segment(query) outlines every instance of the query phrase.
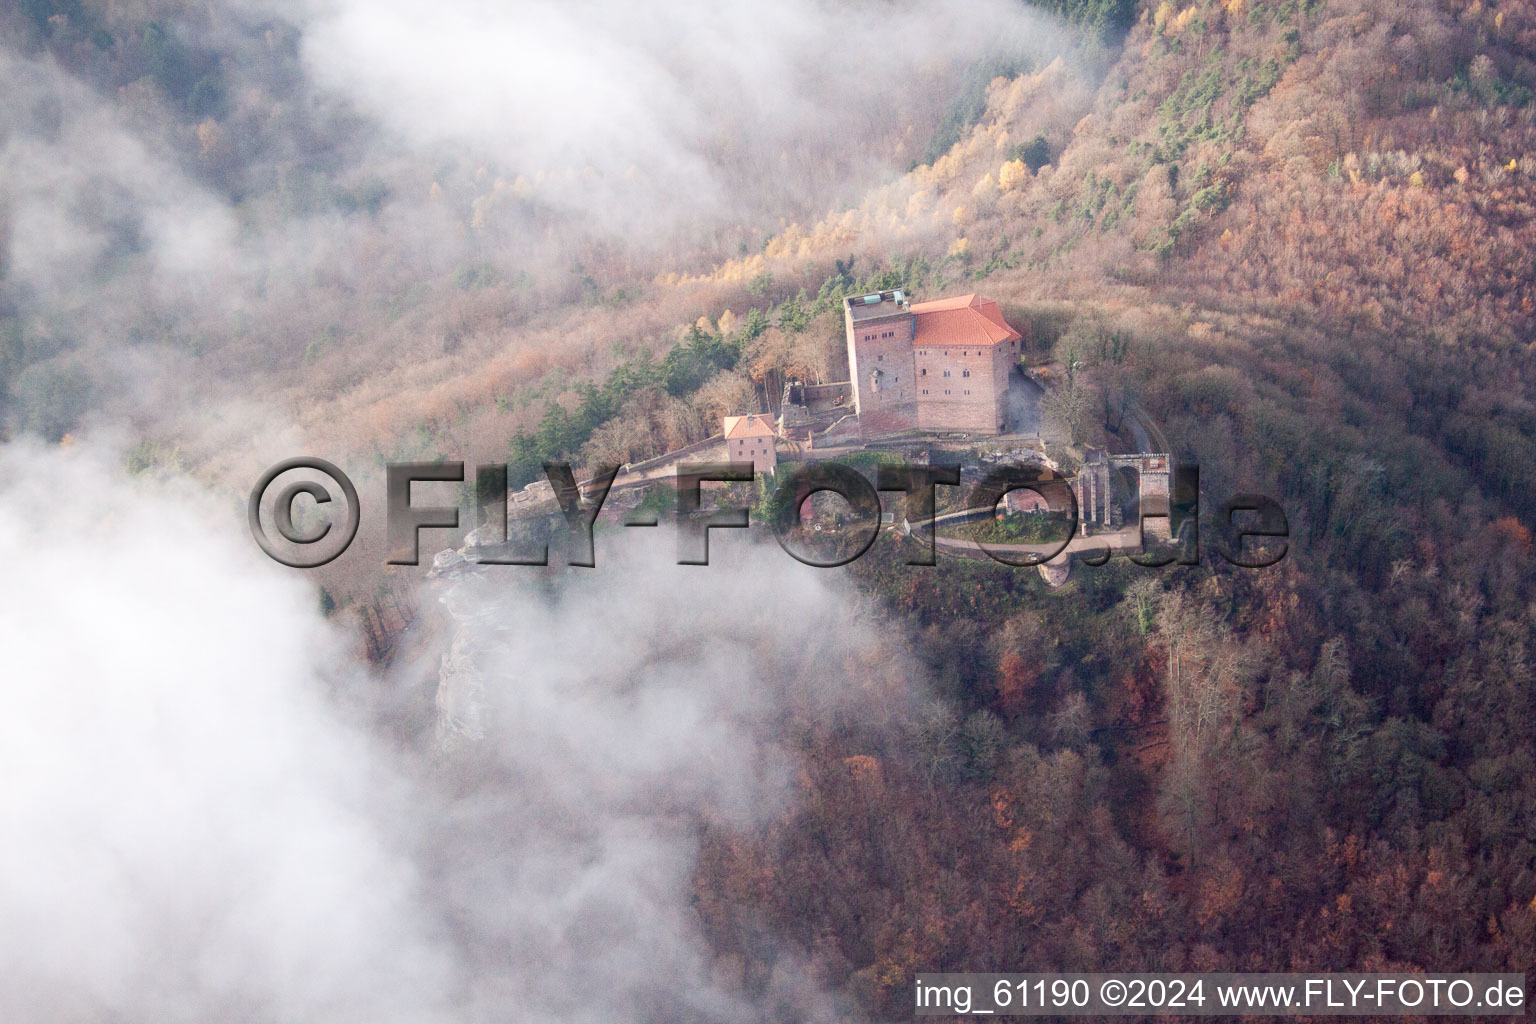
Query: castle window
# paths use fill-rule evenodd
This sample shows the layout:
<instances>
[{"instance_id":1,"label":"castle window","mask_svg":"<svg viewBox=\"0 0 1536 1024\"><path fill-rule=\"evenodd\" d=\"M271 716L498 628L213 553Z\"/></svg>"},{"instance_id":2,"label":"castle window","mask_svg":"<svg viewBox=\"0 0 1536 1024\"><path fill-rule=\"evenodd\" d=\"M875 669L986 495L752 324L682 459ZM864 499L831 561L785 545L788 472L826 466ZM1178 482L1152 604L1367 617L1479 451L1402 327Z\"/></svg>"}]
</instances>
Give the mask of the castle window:
<instances>
[{"instance_id":1,"label":"castle window","mask_svg":"<svg viewBox=\"0 0 1536 1024\"><path fill-rule=\"evenodd\" d=\"M964 377L969 377L971 372L967 369L968 370L963 370L962 375Z\"/></svg>"},{"instance_id":2,"label":"castle window","mask_svg":"<svg viewBox=\"0 0 1536 1024\"><path fill-rule=\"evenodd\" d=\"M877 361L883 361L883 354L881 355L877 355Z\"/></svg>"},{"instance_id":3,"label":"castle window","mask_svg":"<svg viewBox=\"0 0 1536 1024\"><path fill-rule=\"evenodd\" d=\"M943 373L944 378L945 377L950 377L951 375L951 371L946 369Z\"/></svg>"}]
</instances>

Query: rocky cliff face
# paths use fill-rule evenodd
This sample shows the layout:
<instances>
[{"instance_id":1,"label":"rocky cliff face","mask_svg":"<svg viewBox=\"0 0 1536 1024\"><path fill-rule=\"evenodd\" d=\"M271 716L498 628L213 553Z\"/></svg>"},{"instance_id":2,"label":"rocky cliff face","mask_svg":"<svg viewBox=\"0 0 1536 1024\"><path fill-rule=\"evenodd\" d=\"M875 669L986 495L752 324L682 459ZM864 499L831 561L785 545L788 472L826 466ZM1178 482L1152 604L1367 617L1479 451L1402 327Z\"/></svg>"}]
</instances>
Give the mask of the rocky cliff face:
<instances>
[{"instance_id":1,"label":"rocky cliff face","mask_svg":"<svg viewBox=\"0 0 1536 1024\"><path fill-rule=\"evenodd\" d=\"M480 742L485 737L485 682L491 650L510 635L512 624L497 616L492 573L506 568L479 565L479 559L494 549L481 543L483 531L471 531L460 548L443 550L434 557L427 584L441 611L448 640L440 659L435 705L436 757L448 761Z\"/></svg>"}]
</instances>

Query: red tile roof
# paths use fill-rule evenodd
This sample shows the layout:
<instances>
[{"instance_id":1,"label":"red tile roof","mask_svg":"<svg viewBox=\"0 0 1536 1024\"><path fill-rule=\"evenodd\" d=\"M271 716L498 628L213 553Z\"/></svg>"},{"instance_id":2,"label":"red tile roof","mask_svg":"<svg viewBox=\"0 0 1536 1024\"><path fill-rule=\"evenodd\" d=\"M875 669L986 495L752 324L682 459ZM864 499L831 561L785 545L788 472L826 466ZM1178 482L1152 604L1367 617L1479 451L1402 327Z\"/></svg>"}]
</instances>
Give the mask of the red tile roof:
<instances>
[{"instance_id":1,"label":"red tile roof","mask_svg":"<svg viewBox=\"0 0 1536 1024\"><path fill-rule=\"evenodd\" d=\"M743 416L725 416L723 424L723 432L726 439L767 436L776 435L776 427L770 418L761 414L751 414Z\"/></svg>"},{"instance_id":2,"label":"red tile roof","mask_svg":"<svg viewBox=\"0 0 1536 1024\"><path fill-rule=\"evenodd\" d=\"M996 302L973 293L966 295L914 304L910 308L916 320L914 345L926 347L986 347L1009 341L1020 340L1023 336L1007 324L1003 318Z\"/></svg>"}]
</instances>

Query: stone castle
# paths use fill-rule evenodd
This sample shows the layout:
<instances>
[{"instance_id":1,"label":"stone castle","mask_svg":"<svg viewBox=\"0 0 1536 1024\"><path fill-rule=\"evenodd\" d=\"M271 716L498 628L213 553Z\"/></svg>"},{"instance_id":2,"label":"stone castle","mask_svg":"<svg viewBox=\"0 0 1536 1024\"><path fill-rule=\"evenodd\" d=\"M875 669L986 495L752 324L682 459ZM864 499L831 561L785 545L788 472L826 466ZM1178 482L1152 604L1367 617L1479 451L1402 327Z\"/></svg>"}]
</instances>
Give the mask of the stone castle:
<instances>
[{"instance_id":1,"label":"stone castle","mask_svg":"<svg viewBox=\"0 0 1536 1024\"><path fill-rule=\"evenodd\" d=\"M853 404L862 434L866 435L916 429L1000 433L1008 430L1008 395L1012 378L1019 370L1024 337L1005 321L995 301L973 294L914 304L899 290L849 297L844 300L846 337Z\"/></svg>"}]
</instances>

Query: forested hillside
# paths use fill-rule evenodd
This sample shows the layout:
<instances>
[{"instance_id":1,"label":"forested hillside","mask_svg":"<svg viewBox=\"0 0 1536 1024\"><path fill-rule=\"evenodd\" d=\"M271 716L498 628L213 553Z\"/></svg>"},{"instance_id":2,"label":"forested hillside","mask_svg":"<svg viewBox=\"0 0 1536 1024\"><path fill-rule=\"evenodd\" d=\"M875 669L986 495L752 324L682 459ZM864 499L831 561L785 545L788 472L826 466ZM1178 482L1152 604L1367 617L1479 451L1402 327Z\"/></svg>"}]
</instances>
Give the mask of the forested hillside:
<instances>
[{"instance_id":1,"label":"forested hillside","mask_svg":"<svg viewBox=\"0 0 1536 1024\"><path fill-rule=\"evenodd\" d=\"M1526 4L1229 3L1145 9L1101 86L1089 93L1058 68L994 85L987 112L970 136L898 192L805 231L801 249L899 237L917 221L953 239L910 287L972 281L1022 312L1085 366L1088 429L1112 428L1130 396L1161 420L1177 448L1199 461L1206 497L1250 489L1279 496L1291 520L1290 557L1275 569L1085 570L1050 595L998 567L919 575L892 564L865 565L859 579L888 602L940 695L898 729L809 740L805 810L757 841L716 840L697 887L720 944L751 963L757 913L800 938L832 985L887 1018L901 1014L914 970L1002 969L1339 970L1528 969L1536 955L1532 516L1535 502L1536 141L1530 56L1536 13ZM845 671L894 680L905 671L898 657L877 654Z\"/></svg>"}]
</instances>

